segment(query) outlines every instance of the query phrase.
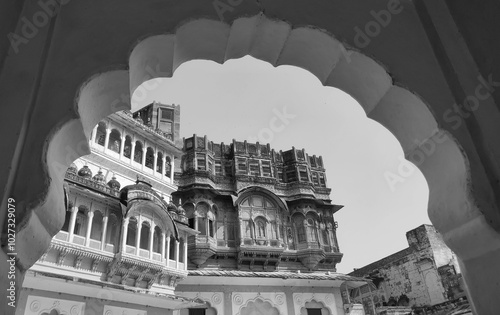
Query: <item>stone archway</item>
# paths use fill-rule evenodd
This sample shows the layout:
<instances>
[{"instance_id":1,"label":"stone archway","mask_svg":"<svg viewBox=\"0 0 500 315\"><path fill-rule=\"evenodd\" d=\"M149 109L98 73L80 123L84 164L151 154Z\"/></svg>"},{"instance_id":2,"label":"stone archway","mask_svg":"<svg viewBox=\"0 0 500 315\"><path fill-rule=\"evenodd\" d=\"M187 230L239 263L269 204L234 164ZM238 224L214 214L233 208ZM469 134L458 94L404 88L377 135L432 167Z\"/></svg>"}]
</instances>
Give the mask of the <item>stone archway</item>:
<instances>
[{"instance_id":1,"label":"stone archway","mask_svg":"<svg viewBox=\"0 0 500 315\"><path fill-rule=\"evenodd\" d=\"M18 234L18 246L24 250L19 255L19 270L25 270L37 260L48 246L51 238L63 224L64 206L61 201L62 184L64 173L74 159L89 153L88 140L91 130L96 123L109 114L128 107L127 101L130 97L130 91L140 92L141 84L155 77L170 77L178 66L184 62L195 59L206 59L221 63L226 60L249 55L277 66L286 64L301 67L313 73L324 85L336 87L348 93L360 103L370 117L387 127L400 142L408 158L414 160L426 178L430 188L429 215L447 243L461 259L466 279L472 294L484 283L476 282L468 274L467 270L474 274L479 265L474 263L468 268L464 262L473 260L484 255L493 255L494 260L500 256L496 242L500 238L479 210L470 190L469 162L463 150L448 132L439 128L433 114L419 97L394 83L392 78L380 64L359 52L350 49L327 33L312 27L294 28L286 22L269 19L260 13L255 16L236 19L231 25L208 19L198 19L181 25L174 34L149 36L133 48L129 61L129 71L123 65L113 70L93 76L82 87L77 98L78 117L59 122L47 140L44 153L45 168L43 177L30 184L30 191L36 192L34 196L26 196L26 218ZM485 248L477 245L492 244Z\"/></svg>"},{"instance_id":2,"label":"stone archway","mask_svg":"<svg viewBox=\"0 0 500 315\"><path fill-rule=\"evenodd\" d=\"M239 315L280 315L280 311L276 308L269 302L259 298L254 299L256 300L250 301L245 305L243 306L238 314Z\"/></svg>"}]
</instances>

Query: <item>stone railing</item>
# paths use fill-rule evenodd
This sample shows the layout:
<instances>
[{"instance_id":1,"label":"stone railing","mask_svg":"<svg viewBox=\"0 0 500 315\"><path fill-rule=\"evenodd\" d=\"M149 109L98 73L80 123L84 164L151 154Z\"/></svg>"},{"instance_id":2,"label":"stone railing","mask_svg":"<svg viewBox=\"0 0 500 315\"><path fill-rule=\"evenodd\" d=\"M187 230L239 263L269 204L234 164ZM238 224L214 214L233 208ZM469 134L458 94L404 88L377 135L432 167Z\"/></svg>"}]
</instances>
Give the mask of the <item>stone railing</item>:
<instances>
[{"instance_id":1,"label":"stone railing","mask_svg":"<svg viewBox=\"0 0 500 315\"><path fill-rule=\"evenodd\" d=\"M108 186L105 184L101 184L96 182L92 179L88 179L71 172L66 172L65 177L65 179L82 185L95 190L101 191L106 193L112 196L119 197L119 191L117 190L112 189Z\"/></svg>"}]
</instances>

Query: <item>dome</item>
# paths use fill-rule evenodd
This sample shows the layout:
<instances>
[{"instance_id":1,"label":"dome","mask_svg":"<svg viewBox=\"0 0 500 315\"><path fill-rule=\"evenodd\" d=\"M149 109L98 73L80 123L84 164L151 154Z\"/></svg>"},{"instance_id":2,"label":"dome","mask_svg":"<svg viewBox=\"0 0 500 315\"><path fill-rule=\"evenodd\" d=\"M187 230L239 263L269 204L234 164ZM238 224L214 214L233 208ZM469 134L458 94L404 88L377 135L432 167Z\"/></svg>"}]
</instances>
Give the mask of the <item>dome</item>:
<instances>
[{"instance_id":1,"label":"dome","mask_svg":"<svg viewBox=\"0 0 500 315\"><path fill-rule=\"evenodd\" d=\"M78 171L78 175L80 176L88 179L92 178L92 171L87 167L89 166L85 165Z\"/></svg>"},{"instance_id":2,"label":"dome","mask_svg":"<svg viewBox=\"0 0 500 315\"><path fill-rule=\"evenodd\" d=\"M111 177L113 178L106 184L113 190L119 190L121 186L121 184L117 181L115 176Z\"/></svg>"},{"instance_id":3,"label":"dome","mask_svg":"<svg viewBox=\"0 0 500 315\"><path fill-rule=\"evenodd\" d=\"M101 185L105 185L105 179L103 174L100 168L98 172L93 178L93 179L97 184Z\"/></svg>"},{"instance_id":4,"label":"dome","mask_svg":"<svg viewBox=\"0 0 500 315\"><path fill-rule=\"evenodd\" d=\"M167 207L167 210L170 211L177 212L178 210L177 206L175 206L175 204L171 202L170 202Z\"/></svg>"},{"instance_id":5,"label":"dome","mask_svg":"<svg viewBox=\"0 0 500 315\"><path fill-rule=\"evenodd\" d=\"M67 168L67 172L74 174L77 174L78 170L78 169L76 165L77 164L72 163L68 169Z\"/></svg>"},{"instance_id":6,"label":"dome","mask_svg":"<svg viewBox=\"0 0 500 315\"><path fill-rule=\"evenodd\" d=\"M185 212L186 213L182 206L180 204L177 208L177 213L180 215L185 216Z\"/></svg>"}]
</instances>

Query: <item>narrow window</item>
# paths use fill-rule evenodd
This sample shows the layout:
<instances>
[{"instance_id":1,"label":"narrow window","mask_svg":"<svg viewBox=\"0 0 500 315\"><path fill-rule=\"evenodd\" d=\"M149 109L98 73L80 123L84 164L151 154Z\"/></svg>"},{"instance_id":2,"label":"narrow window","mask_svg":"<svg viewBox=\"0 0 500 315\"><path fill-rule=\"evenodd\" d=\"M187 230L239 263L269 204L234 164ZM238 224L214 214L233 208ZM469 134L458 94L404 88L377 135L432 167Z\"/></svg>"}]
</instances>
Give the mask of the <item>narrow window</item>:
<instances>
[{"instance_id":1,"label":"narrow window","mask_svg":"<svg viewBox=\"0 0 500 315\"><path fill-rule=\"evenodd\" d=\"M163 173L163 161L162 163L163 158L163 154L160 152L159 152L157 157L156 166L156 172L161 173L159 174Z\"/></svg>"},{"instance_id":2,"label":"narrow window","mask_svg":"<svg viewBox=\"0 0 500 315\"><path fill-rule=\"evenodd\" d=\"M300 167L299 169L300 181L303 181L308 182L309 180L306 167Z\"/></svg>"},{"instance_id":3,"label":"narrow window","mask_svg":"<svg viewBox=\"0 0 500 315\"><path fill-rule=\"evenodd\" d=\"M210 237L214 237L214 233L213 220L208 219L210 220L208 220L209 226L209 235Z\"/></svg>"},{"instance_id":4,"label":"narrow window","mask_svg":"<svg viewBox=\"0 0 500 315\"><path fill-rule=\"evenodd\" d=\"M161 244L161 230L157 225L154 230L153 241L153 252L159 253L160 252Z\"/></svg>"},{"instance_id":5,"label":"narrow window","mask_svg":"<svg viewBox=\"0 0 500 315\"><path fill-rule=\"evenodd\" d=\"M270 177L272 176L271 171L271 166L270 161L261 161L262 163L262 176L266 177Z\"/></svg>"},{"instance_id":6,"label":"narrow window","mask_svg":"<svg viewBox=\"0 0 500 315\"><path fill-rule=\"evenodd\" d=\"M142 156L143 154L142 143L138 141L136 143L134 155L134 161L138 163L142 163Z\"/></svg>"},{"instance_id":7,"label":"narrow window","mask_svg":"<svg viewBox=\"0 0 500 315\"><path fill-rule=\"evenodd\" d=\"M145 221L144 223L143 221L141 230L140 247L142 249L149 249L150 228L150 227Z\"/></svg>"},{"instance_id":8,"label":"narrow window","mask_svg":"<svg viewBox=\"0 0 500 315\"><path fill-rule=\"evenodd\" d=\"M198 231L200 231L200 235L207 235L205 218L201 217L198 217Z\"/></svg>"},{"instance_id":9,"label":"narrow window","mask_svg":"<svg viewBox=\"0 0 500 315\"><path fill-rule=\"evenodd\" d=\"M174 236L170 236L170 241L169 258L171 260L175 260L175 253L176 241Z\"/></svg>"},{"instance_id":10,"label":"narrow window","mask_svg":"<svg viewBox=\"0 0 500 315\"><path fill-rule=\"evenodd\" d=\"M103 217L100 211L94 211L94 215L93 215L91 231L90 238L94 240L101 240L103 229Z\"/></svg>"},{"instance_id":11,"label":"narrow window","mask_svg":"<svg viewBox=\"0 0 500 315\"><path fill-rule=\"evenodd\" d=\"M322 187L326 187L326 179L324 174L322 173L320 173L319 176L320 186Z\"/></svg>"},{"instance_id":12,"label":"narrow window","mask_svg":"<svg viewBox=\"0 0 500 315\"><path fill-rule=\"evenodd\" d=\"M206 170L206 158L204 154L197 154L197 170L203 171Z\"/></svg>"},{"instance_id":13,"label":"narrow window","mask_svg":"<svg viewBox=\"0 0 500 315\"><path fill-rule=\"evenodd\" d=\"M247 174L247 170L246 159L242 158L238 158L237 161L237 174Z\"/></svg>"},{"instance_id":14,"label":"narrow window","mask_svg":"<svg viewBox=\"0 0 500 315\"><path fill-rule=\"evenodd\" d=\"M117 153L120 153L121 141L121 136L120 132L115 129L113 129L110 134L109 139L108 145L108 149Z\"/></svg>"},{"instance_id":15,"label":"narrow window","mask_svg":"<svg viewBox=\"0 0 500 315\"><path fill-rule=\"evenodd\" d=\"M96 131L96 135L95 139L96 143L102 146L104 146L105 142L106 132L106 127L105 123L101 122L100 122Z\"/></svg>"},{"instance_id":16,"label":"narrow window","mask_svg":"<svg viewBox=\"0 0 500 315\"><path fill-rule=\"evenodd\" d=\"M132 141L130 136L126 136L124 148L124 157L129 158L131 157L131 151Z\"/></svg>"},{"instance_id":17,"label":"narrow window","mask_svg":"<svg viewBox=\"0 0 500 315\"><path fill-rule=\"evenodd\" d=\"M115 214L111 214L108 218L108 224L106 234L106 243L112 244L116 246L117 245L118 227L118 222L117 218Z\"/></svg>"},{"instance_id":18,"label":"narrow window","mask_svg":"<svg viewBox=\"0 0 500 315\"><path fill-rule=\"evenodd\" d=\"M76 222L75 220L74 234L77 235L81 236L85 236L86 232L87 222L87 216L85 212L82 208L80 208L77 213Z\"/></svg>"},{"instance_id":19,"label":"narrow window","mask_svg":"<svg viewBox=\"0 0 500 315\"><path fill-rule=\"evenodd\" d=\"M221 161L219 160L217 161L216 159L215 164L215 174L218 175L222 175L222 168Z\"/></svg>"},{"instance_id":20,"label":"narrow window","mask_svg":"<svg viewBox=\"0 0 500 315\"><path fill-rule=\"evenodd\" d=\"M129 221L127 233L127 239L126 244L131 246L135 246L136 245L135 242L137 230L137 221L135 218L131 218Z\"/></svg>"},{"instance_id":21,"label":"narrow window","mask_svg":"<svg viewBox=\"0 0 500 315\"><path fill-rule=\"evenodd\" d=\"M259 176L260 174L259 166L259 162L260 161L251 159L250 161L249 159L249 169L250 175L255 176Z\"/></svg>"},{"instance_id":22,"label":"narrow window","mask_svg":"<svg viewBox=\"0 0 500 315\"><path fill-rule=\"evenodd\" d=\"M145 166L148 168L153 169L154 167L154 150L150 147L148 147L146 153L145 162Z\"/></svg>"}]
</instances>

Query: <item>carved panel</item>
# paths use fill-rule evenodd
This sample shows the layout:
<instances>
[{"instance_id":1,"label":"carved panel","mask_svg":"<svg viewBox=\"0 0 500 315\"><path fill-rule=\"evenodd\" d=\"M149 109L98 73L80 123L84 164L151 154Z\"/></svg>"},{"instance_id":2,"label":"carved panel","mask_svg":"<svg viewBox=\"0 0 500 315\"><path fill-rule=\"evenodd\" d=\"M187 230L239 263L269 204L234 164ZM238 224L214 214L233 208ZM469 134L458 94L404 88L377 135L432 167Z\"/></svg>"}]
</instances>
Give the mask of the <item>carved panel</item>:
<instances>
[{"instance_id":1,"label":"carved panel","mask_svg":"<svg viewBox=\"0 0 500 315\"><path fill-rule=\"evenodd\" d=\"M288 314L287 309L286 297L285 293L281 292L234 292L232 300L232 314L240 315L242 310L250 304L248 303L255 303L259 300L265 303L268 303L279 311L279 314Z\"/></svg>"},{"instance_id":2,"label":"carved panel","mask_svg":"<svg viewBox=\"0 0 500 315\"><path fill-rule=\"evenodd\" d=\"M106 315L147 315L147 311L129 308L117 307L113 306L105 305L103 314Z\"/></svg>"},{"instance_id":3,"label":"carved panel","mask_svg":"<svg viewBox=\"0 0 500 315\"><path fill-rule=\"evenodd\" d=\"M50 314L54 310L60 314L77 315L84 315L85 303L76 301L66 300L55 298L49 298L37 296L29 295L26 304L25 315L39 315L45 313Z\"/></svg>"}]
</instances>

